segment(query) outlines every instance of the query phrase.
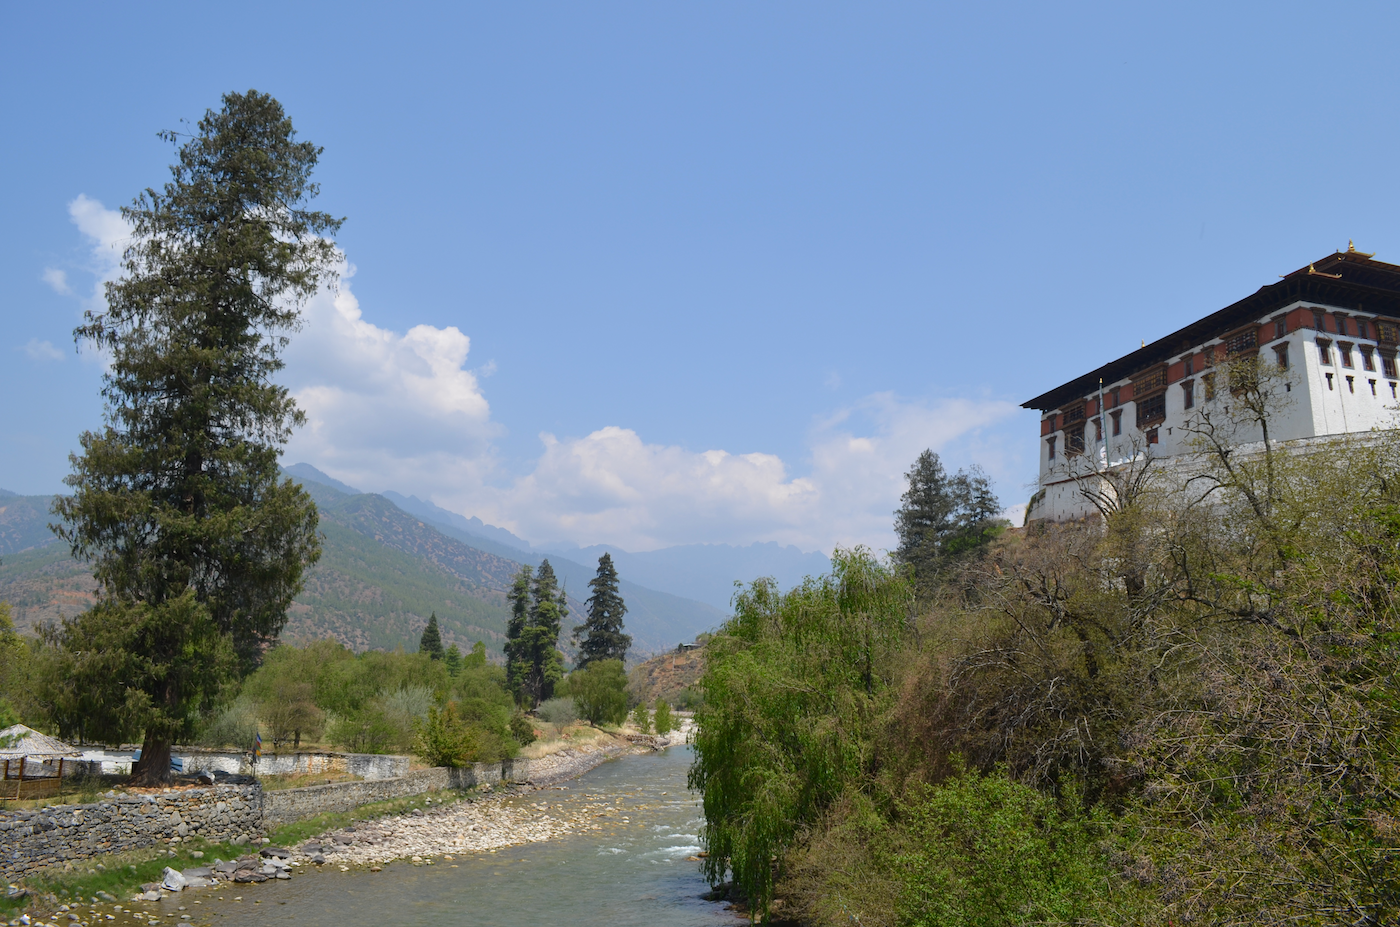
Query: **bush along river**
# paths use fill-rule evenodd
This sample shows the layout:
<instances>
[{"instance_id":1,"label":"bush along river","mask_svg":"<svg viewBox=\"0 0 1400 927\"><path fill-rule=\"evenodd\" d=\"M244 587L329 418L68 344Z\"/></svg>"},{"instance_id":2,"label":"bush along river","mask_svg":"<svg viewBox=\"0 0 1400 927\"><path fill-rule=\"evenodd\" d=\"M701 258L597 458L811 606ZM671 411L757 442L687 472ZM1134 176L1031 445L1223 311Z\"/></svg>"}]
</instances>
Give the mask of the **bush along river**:
<instances>
[{"instance_id":1,"label":"bush along river","mask_svg":"<svg viewBox=\"0 0 1400 927\"><path fill-rule=\"evenodd\" d=\"M211 925L264 924L340 927L356 922L404 925L530 927L563 920L569 927L669 925L681 927L734 927L740 918L724 904L704 899L709 890L695 862L703 820L697 797L685 787L692 749L680 745L658 753L620 756L573 780L549 787L448 806L438 812L366 823L344 843L323 839L325 864L297 865L297 879L256 884L224 884L215 889L181 893L145 907L162 922ZM373 872L366 865L412 846L423 846L418 856L381 862Z\"/></svg>"}]
</instances>

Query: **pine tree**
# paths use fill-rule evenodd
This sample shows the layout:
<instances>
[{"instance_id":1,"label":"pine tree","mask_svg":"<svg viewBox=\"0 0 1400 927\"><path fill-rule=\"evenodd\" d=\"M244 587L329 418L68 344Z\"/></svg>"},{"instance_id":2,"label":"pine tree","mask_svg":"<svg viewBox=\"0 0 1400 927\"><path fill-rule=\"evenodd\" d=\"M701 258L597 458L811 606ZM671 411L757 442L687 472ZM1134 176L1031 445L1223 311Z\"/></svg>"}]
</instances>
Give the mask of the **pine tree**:
<instances>
[{"instance_id":1,"label":"pine tree","mask_svg":"<svg viewBox=\"0 0 1400 927\"><path fill-rule=\"evenodd\" d=\"M434 611L430 614L430 618L420 638L419 652L428 654L432 660L442 659L444 654L438 622Z\"/></svg>"},{"instance_id":2,"label":"pine tree","mask_svg":"<svg viewBox=\"0 0 1400 927\"><path fill-rule=\"evenodd\" d=\"M895 514L895 529L900 543L892 556L897 562L912 566L919 589L927 591L936 583L940 570L955 558L982 547L1000 533L1004 524L996 519L1000 508L991 488L990 479L976 466L949 477L937 454L925 449L906 476L908 487Z\"/></svg>"},{"instance_id":3,"label":"pine tree","mask_svg":"<svg viewBox=\"0 0 1400 927\"><path fill-rule=\"evenodd\" d=\"M454 643L447 648L443 658L444 664L450 677L456 677L460 672L464 663L464 657L457 644Z\"/></svg>"},{"instance_id":4,"label":"pine tree","mask_svg":"<svg viewBox=\"0 0 1400 927\"><path fill-rule=\"evenodd\" d=\"M512 616L508 623L506 648L508 685L520 704L530 709L552 696L554 685L563 677L563 657L557 648L563 618L567 615L564 593L559 589L553 567L545 559L533 577L530 566L524 566L516 576L507 598L512 607Z\"/></svg>"},{"instance_id":5,"label":"pine tree","mask_svg":"<svg viewBox=\"0 0 1400 927\"><path fill-rule=\"evenodd\" d=\"M605 552L599 559L597 574L588 584L594 592L586 602L588 611L586 621L574 629L573 636L576 642L581 635L587 635L579 647L578 665L581 669L593 661L608 659L623 660L632 640L630 636L622 633L626 605L619 593L619 579L610 554Z\"/></svg>"},{"instance_id":6,"label":"pine tree","mask_svg":"<svg viewBox=\"0 0 1400 927\"><path fill-rule=\"evenodd\" d=\"M98 592L95 606L65 623L57 636L72 697L65 723L115 743L140 733L145 740L132 780L145 785L168 782L170 742L188 735L238 674L249 672L281 629L306 567L319 558L316 505L297 483L278 479L279 450L304 417L285 388L274 382L288 334L300 327L300 306L333 277L338 255L330 239L341 221L304 207L319 191L309 178L322 149L297 140L290 120L275 98L251 91L224 95L222 109L205 113L194 136L184 136L170 180L161 191L148 190L121 212L132 231L121 278L106 285L106 308L89 311L74 337L103 351L110 361L104 378L105 428L79 436L83 453L72 457L71 495L55 500L56 529L77 559L93 562ZM169 131L161 137L178 144L183 137Z\"/></svg>"}]
</instances>

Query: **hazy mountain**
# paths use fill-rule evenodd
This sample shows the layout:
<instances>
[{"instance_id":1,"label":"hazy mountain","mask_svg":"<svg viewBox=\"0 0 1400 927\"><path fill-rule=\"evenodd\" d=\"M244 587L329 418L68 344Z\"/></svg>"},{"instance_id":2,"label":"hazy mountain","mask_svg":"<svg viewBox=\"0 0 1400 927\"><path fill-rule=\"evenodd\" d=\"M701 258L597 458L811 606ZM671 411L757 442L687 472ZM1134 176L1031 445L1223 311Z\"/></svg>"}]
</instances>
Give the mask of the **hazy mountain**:
<instances>
[{"instance_id":1,"label":"hazy mountain","mask_svg":"<svg viewBox=\"0 0 1400 927\"><path fill-rule=\"evenodd\" d=\"M402 647L413 650L430 613L436 612L445 644L456 643L464 649L481 639L498 655L503 642L507 612L504 595L522 562L537 564L543 557L458 533L455 528L435 525L405 511L383 496L347 492L312 478L305 470L295 475L317 502L324 541L322 558L307 574L306 587L290 609L284 638L332 636L357 649ZM16 626L26 630L76 614L92 603L94 586L89 569L71 559L65 546L56 542L48 529L50 496L5 496L0 502L0 598L13 604ZM724 616L712 607L624 582L622 591L630 606L626 624L639 657L665 649L719 624ZM550 557L570 596L561 649L573 652L568 633L581 618L593 569L560 557Z\"/></svg>"},{"instance_id":2,"label":"hazy mountain","mask_svg":"<svg viewBox=\"0 0 1400 927\"><path fill-rule=\"evenodd\" d=\"M477 517L468 518L440 507L433 503L414 496L404 496L394 491L387 491L381 494L392 501L405 511L435 523L447 525L475 538L491 541L524 552L535 552L533 546L506 529L485 524Z\"/></svg>"},{"instance_id":3,"label":"hazy mountain","mask_svg":"<svg viewBox=\"0 0 1400 927\"><path fill-rule=\"evenodd\" d=\"M619 572L644 585L710 604L727 612L737 582L747 584L760 577L773 577L784 590L795 586L808 576L821 575L830 569L830 559L822 553L804 553L795 547L769 542L742 546L700 544L676 546L643 553L631 553L609 545L597 545L585 548L559 548L556 552L573 558L594 561L606 551L611 554Z\"/></svg>"},{"instance_id":4,"label":"hazy mountain","mask_svg":"<svg viewBox=\"0 0 1400 927\"><path fill-rule=\"evenodd\" d=\"M321 485L328 486L348 495L359 495L363 492L333 478L308 463L298 463L288 467L281 468L283 473L305 480L310 480Z\"/></svg>"},{"instance_id":5,"label":"hazy mountain","mask_svg":"<svg viewBox=\"0 0 1400 927\"><path fill-rule=\"evenodd\" d=\"M453 528L467 543L489 542L495 546L485 548L509 558L530 554L536 558L525 562L537 563L541 554L585 564L594 564L604 551L611 553L620 574L634 583L675 596L709 604L727 614L736 581L747 584L760 577L773 577L784 589L797 585L807 576L824 574L830 567L829 557L820 553L805 553L792 546L781 546L772 542L744 546L696 544L676 546L643 553L632 553L611 545L596 545L585 548L558 545L534 546L507 530L449 511L431 502L390 491L382 494L408 513L412 513L442 529ZM304 467L306 479L317 479L314 468L299 464L288 473Z\"/></svg>"}]
</instances>

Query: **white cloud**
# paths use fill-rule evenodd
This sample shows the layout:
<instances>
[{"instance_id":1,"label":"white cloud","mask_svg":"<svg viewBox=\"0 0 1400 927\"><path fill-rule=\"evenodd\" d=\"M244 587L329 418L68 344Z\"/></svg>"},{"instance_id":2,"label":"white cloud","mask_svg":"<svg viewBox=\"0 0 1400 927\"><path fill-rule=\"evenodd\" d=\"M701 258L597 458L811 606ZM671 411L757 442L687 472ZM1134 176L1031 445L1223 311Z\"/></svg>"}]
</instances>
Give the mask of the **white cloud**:
<instances>
[{"instance_id":1,"label":"white cloud","mask_svg":"<svg viewBox=\"0 0 1400 927\"><path fill-rule=\"evenodd\" d=\"M365 321L348 282L355 269L346 264L338 292L321 291L305 308L305 325L287 352L287 381L309 421L289 447L287 460L307 459L353 485L383 489L404 486L434 487L438 492L480 486L494 466L490 440L497 432L475 374L465 368L471 340L456 327L415 326L402 335Z\"/></svg>"},{"instance_id":2,"label":"white cloud","mask_svg":"<svg viewBox=\"0 0 1400 927\"><path fill-rule=\"evenodd\" d=\"M287 352L286 380L309 421L292 439L285 460L306 461L355 486L428 495L443 506L511 529L534 541L606 542L637 551L680 543L776 541L814 551L861 542L881 550L893 546L892 513L904 488L904 473L924 447L941 453L950 469L975 459L986 462L1006 502L1019 497L1020 488L1005 481L1019 469L1020 451L1002 447L996 427L1016 412L1014 404L996 399L951 399L922 403L878 393L834 412L811 427L803 474L777 455L649 444L635 430L615 425L578 438L541 435L542 453L526 474L504 473L492 442L500 432L479 381L495 372L494 361L469 370L470 337L455 327L414 326L401 334L366 321L350 286L354 267L346 264L338 291L319 293L305 308L305 326ZM116 278L130 230L119 213L81 195L68 206L73 221L92 244L92 269L97 280L89 305L101 306L103 282ZM34 341L26 349L36 360L62 357L50 343ZM69 283L61 271L45 271L45 280L57 289ZM832 373L825 385L839 387L839 375Z\"/></svg>"},{"instance_id":3,"label":"white cloud","mask_svg":"<svg viewBox=\"0 0 1400 927\"><path fill-rule=\"evenodd\" d=\"M47 268L43 271L42 278L53 290L61 295L71 295L72 291L67 280L66 272L60 269L52 268Z\"/></svg>"},{"instance_id":4,"label":"white cloud","mask_svg":"<svg viewBox=\"0 0 1400 927\"><path fill-rule=\"evenodd\" d=\"M32 339L23 347L26 353L32 360L43 362L63 361L63 353L47 340Z\"/></svg>"},{"instance_id":5,"label":"white cloud","mask_svg":"<svg viewBox=\"0 0 1400 927\"><path fill-rule=\"evenodd\" d=\"M1014 404L999 400L951 399L928 403L906 402L891 394L875 394L816 423L809 436L805 475L793 473L793 464L774 455L649 444L633 429L613 425L576 438L541 434L542 452L526 474L504 473L492 442L498 432L477 375L466 367L471 340L458 329L419 325L400 335L366 321L346 279L336 294L321 293L307 306L306 325L287 354L287 380L309 420L287 449L287 461L306 461L351 484L372 491L388 489L430 497L439 505L510 529L536 542L612 543L636 551L683 543L776 541L812 551L859 543L886 550L893 545L892 513L904 488L904 473L925 447L944 454L950 469L998 448L984 434L1016 412ZM1015 468L993 465L994 479ZM1002 492L1016 498L1020 488L1001 485ZM991 453L994 465L1005 456Z\"/></svg>"}]
</instances>

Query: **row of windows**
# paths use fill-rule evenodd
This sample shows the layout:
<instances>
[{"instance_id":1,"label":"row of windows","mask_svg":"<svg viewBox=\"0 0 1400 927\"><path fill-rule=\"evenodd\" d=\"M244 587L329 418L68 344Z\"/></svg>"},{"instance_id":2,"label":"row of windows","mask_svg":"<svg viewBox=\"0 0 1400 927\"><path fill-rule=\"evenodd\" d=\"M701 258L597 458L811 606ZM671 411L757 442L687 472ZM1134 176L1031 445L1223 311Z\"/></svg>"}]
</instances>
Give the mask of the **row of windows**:
<instances>
[{"instance_id":1,"label":"row of windows","mask_svg":"<svg viewBox=\"0 0 1400 927\"><path fill-rule=\"evenodd\" d=\"M1349 342L1340 341L1335 344L1342 368L1354 368L1353 349L1358 350L1361 356L1363 369L1372 372L1376 370L1376 349L1369 345L1356 346ZM1332 350L1333 342L1327 339L1317 339L1320 363L1324 365L1333 365ZM1396 378L1396 357L1380 354L1381 366L1385 375L1390 378Z\"/></svg>"}]
</instances>

